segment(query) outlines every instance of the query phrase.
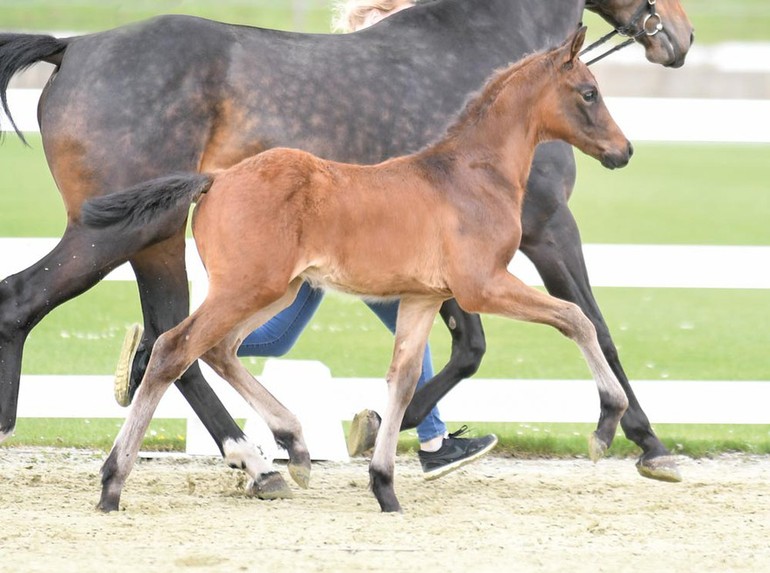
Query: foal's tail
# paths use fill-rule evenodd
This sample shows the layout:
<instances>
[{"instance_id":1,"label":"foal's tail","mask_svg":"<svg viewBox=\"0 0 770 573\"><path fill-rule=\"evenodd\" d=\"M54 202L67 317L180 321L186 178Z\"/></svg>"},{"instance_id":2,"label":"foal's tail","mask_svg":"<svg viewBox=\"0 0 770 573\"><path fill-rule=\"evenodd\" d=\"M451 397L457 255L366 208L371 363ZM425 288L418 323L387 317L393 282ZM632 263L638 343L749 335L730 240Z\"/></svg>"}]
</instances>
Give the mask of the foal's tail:
<instances>
[{"instance_id":1,"label":"foal's tail","mask_svg":"<svg viewBox=\"0 0 770 573\"><path fill-rule=\"evenodd\" d=\"M139 234L145 247L171 237L185 225L191 204L210 188L214 180L213 175L194 173L167 176L141 183L126 190L90 199L83 204L80 215L80 221L83 225L94 228L108 228L115 231L118 237Z\"/></svg>"},{"instance_id":2,"label":"foal's tail","mask_svg":"<svg viewBox=\"0 0 770 573\"><path fill-rule=\"evenodd\" d=\"M7 91L10 81L15 74L38 62L44 61L58 66L71 39L58 39L50 35L3 33L0 37L0 100L3 110L9 119L15 131L21 140L26 143L25 138L11 117L7 99Z\"/></svg>"}]
</instances>

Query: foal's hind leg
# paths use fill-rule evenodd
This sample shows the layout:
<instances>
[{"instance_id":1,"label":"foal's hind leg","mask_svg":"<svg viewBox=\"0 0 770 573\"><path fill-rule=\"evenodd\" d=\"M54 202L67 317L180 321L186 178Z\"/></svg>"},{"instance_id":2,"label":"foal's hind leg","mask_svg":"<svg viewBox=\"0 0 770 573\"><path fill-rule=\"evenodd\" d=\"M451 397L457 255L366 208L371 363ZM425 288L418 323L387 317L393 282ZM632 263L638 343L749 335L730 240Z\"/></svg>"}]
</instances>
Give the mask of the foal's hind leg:
<instances>
[{"instance_id":1,"label":"foal's hind leg","mask_svg":"<svg viewBox=\"0 0 770 573\"><path fill-rule=\"evenodd\" d=\"M170 384L186 370L199 357L219 343L250 313L241 299L229 297L219 298L212 284L208 297L200 307L180 324L160 336L156 342L141 384L136 394L132 407L107 459L102 467L102 493L98 507L104 511L117 511L123 486L133 466L143 438L158 403ZM271 465L261 457L261 474L266 476L272 473Z\"/></svg>"},{"instance_id":2,"label":"foal's hind leg","mask_svg":"<svg viewBox=\"0 0 770 573\"><path fill-rule=\"evenodd\" d=\"M144 338L135 358L132 375L141 378L145 370L150 353L158 336L182 321L189 314L189 296L184 255L184 235L180 232L171 239L144 251L130 260L137 278L144 320ZM251 476L263 472L261 451L248 439L204 378L196 361L175 381L176 385L215 441L227 465L237 469L243 469Z\"/></svg>"},{"instance_id":3,"label":"foal's hind leg","mask_svg":"<svg viewBox=\"0 0 770 573\"><path fill-rule=\"evenodd\" d=\"M465 305L458 295L459 303L476 311L498 314L520 320L551 325L575 342L580 348L596 382L599 393L601 413L597 428L591 438L589 454L594 461L600 458L611 444L619 422L628 405L627 398L600 349L593 325L576 305L553 297L526 285L505 271L501 271L497 276L488 280L483 286L484 298L480 300L469 300Z\"/></svg>"},{"instance_id":4,"label":"foal's hind leg","mask_svg":"<svg viewBox=\"0 0 770 573\"><path fill-rule=\"evenodd\" d=\"M291 304L302 281L298 278L290 287L286 294L277 301L263 309L230 333L224 340L206 353L202 357L218 375L227 380L264 420L273 434L277 444L287 450L289 457L288 470L295 482L303 488L308 488L311 466L310 456L306 446L299 420L259 383L237 358L236 353L243 337ZM275 492L275 480L271 479L265 484L265 475L252 476L254 482L251 488L257 496L264 498Z\"/></svg>"}]
</instances>

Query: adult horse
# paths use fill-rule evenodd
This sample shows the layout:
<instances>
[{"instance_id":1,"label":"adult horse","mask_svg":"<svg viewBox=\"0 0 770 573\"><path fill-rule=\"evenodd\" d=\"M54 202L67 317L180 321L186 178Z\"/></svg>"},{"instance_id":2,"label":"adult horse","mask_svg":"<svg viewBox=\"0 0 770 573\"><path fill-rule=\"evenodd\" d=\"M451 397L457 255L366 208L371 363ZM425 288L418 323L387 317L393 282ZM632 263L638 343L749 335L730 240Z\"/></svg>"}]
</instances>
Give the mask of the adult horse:
<instances>
[{"instance_id":1,"label":"adult horse","mask_svg":"<svg viewBox=\"0 0 770 573\"><path fill-rule=\"evenodd\" d=\"M671 67L682 66L693 32L678 0L557 0L438 0L399 13L370 28L350 35L306 35L232 25L183 16L169 16L96 34L64 39L42 35L10 34L0 35L0 95L4 99L10 76L37 60L57 65L40 99L39 116L45 154L67 210L68 224L60 243L40 262L0 283L0 440L10 435L15 424L22 351L28 332L54 307L86 290L126 258L126 244L93 244L93 232L80 224L80 207L86 199L171 172L225 168L259 151L278 146L302 148L326 158L367 164L419 149L439 135L450 118L490 72L535 50L557 44L574 29L586 7L638 39L650 61ZM577 227L567 205L576 174L571 147L555 142L541 146L535 156L523 218L522 250L535 264L551 294L577 303L596 325L602 349L628 395L630 406L622 422L625 434L641 447L640 473L661 479L678 479L677 469L635 398L588 283ZM142 371L155 338L187 316L189 303L184 258L184 235L180 230L164 242L129 257L137 278L145 324L145 338L134 362L134 371ZM254 461L259 455L209 387L195 364L176 383L221 449L227 463L255 475ZM485 348L481 322L450 301L440 311L454 339L450 361L417 399L418 406L430 402L476 370ZM661 23L660 32L645 28L651 21ZM416 423L408 414L405 425Z\"/></svg>"},{"instance_id":2,"label":"adult horse","mask_svg":"<svg viewBox=\"0 0 770 573\"><path fill-rule=\"evenodd\" d=\"M290 469L300 485L307 485L311 466L298 421L239 362L236 352L246 335L291 303L303 281L366 297L400 298L394 350L388 374L388 402L370 465L370 484L383 512L401 511L394 487L395 456L400 424L421 372L422 355L434 318L443 302L453 296L462 308L555 327L579 346L596 381L602 409L590 450L598 458L611 443L628 401L599 346L594 327L578 306L526 286L506 269L521 242L521 215L532 158L539 142L559 139L571 143L610 169L627 165L633 149L606 109L593 76L578 56L586 34L583 26L559 47L526 57L493 76L437 142L415 153L367 166L324 160L297 149L274 148L213 174L191 174L157 179L118 193L87 201L81 211L83 224L100 226L118 238L144 229L157 217L174 211L182 229L192 201L197 201L192 232L210 279L207 297L191 316L158 338L134 403L102 470L102 493L99 506L104 511L118 510L121 493L157 404L172 382L201 357L260 412L276 435L291 434ZM260 481L270 480L274 472L267 466Z\"/></svg>"}]
</instances>

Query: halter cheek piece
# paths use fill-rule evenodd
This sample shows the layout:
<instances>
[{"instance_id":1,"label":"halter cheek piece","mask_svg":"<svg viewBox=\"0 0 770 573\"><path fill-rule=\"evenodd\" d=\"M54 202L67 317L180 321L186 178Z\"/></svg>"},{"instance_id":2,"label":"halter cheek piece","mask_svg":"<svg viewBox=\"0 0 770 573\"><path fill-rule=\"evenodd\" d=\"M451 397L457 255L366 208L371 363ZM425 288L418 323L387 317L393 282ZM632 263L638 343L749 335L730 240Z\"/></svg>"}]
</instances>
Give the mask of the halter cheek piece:
<instances>
[{"instance_id":1,"label":"halter cheek piece","mask_svg":"<svg viewBox=\"0 0 770 573\"><path fill-rule=\"evenodd\" d=\"M646 0L646 3L641 4L630 20L628 24L618 26L612 31L582 50L579 55L581 56L603 44L615 35L627 37L628 39L609 50L587 62L586 65L590 65L627 46L633 43L638 38L644 35L650 37L655 35L663 29L662 17L656 11L656 0ZM585 3L588 7L596 4L590 0Z\"/></svg>"}]
</instances>

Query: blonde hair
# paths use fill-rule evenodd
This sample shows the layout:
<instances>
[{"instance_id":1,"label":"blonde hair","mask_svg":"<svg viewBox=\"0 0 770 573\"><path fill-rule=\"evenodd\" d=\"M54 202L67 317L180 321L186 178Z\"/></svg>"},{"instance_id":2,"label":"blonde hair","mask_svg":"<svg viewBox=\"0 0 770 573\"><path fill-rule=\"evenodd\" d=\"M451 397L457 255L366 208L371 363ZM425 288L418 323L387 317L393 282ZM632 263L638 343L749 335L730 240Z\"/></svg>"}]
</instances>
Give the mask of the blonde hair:
<instances>
[{"instance_id":1,"label":"blonde hair","mask_svg":"<svg viewBox=\"0 0 770 573\"><path fill-rule=\"evenodd\" d=\"M341 0L334 5L334 15L332 21L332 31L345 33L351 32L365 28L373 24L395 12L413 6L415 0Z\"/></svg>"}]
</instances>

